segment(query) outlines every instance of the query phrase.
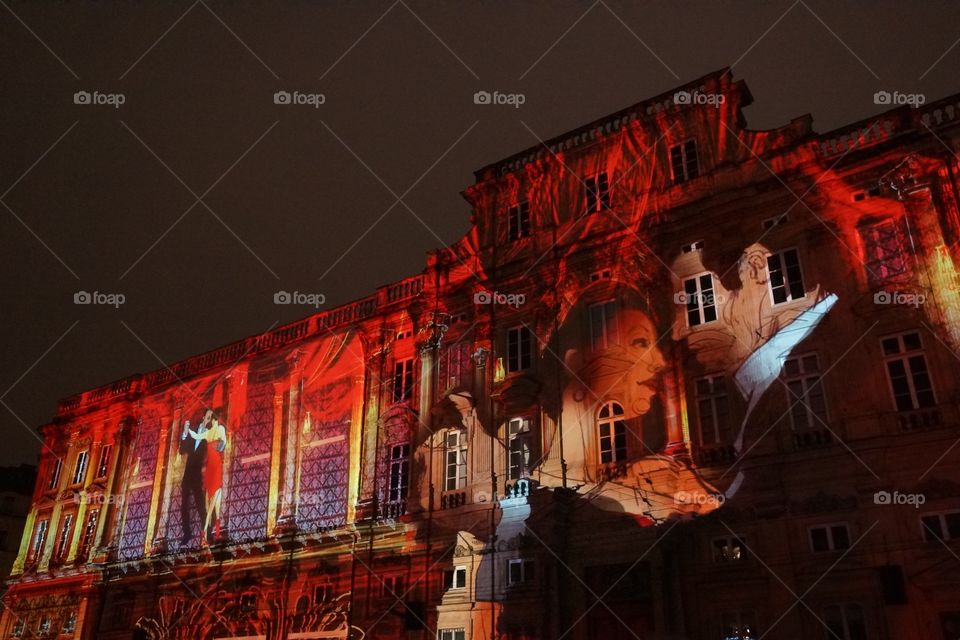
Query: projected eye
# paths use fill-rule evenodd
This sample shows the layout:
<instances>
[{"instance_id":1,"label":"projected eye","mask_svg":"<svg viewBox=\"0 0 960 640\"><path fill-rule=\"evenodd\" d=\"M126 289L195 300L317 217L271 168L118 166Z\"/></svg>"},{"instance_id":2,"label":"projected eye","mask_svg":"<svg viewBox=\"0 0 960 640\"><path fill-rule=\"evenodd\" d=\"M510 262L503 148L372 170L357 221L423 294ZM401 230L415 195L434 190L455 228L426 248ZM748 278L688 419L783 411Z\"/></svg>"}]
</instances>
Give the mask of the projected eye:
<instances>
[{"instance_id":1,"label":"projected eye","mask_svg":"<svg viewBox=\"0 0 960 640\"><path fill-rule=\"evenodd\" d=\"M632 342L632 346L636 347L645 348L649 348L649 339L642 337L638 337L640 338L635 338Z\"/></svg>"}]
</instances>

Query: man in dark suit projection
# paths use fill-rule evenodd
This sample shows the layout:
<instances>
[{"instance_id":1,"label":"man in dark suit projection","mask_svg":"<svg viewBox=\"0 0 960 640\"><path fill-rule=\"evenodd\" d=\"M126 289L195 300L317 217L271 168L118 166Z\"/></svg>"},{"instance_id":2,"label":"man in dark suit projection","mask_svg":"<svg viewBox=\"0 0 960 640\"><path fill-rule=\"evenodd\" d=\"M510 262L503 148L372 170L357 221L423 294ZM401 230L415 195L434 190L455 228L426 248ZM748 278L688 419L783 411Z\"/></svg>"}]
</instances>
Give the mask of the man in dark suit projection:
<instances>
[{"instance_id":1,"label":"man in dark suit projection","mask_svg":"<svg viewBox=\"0 0 960 640\"><path fill-rule=\"evenodd\" d=\"M194 509L197 515L198 529L202 530L206 517L206 507L203 483L203 469L207 453L207 442L203 439L196 439L189 436L190 424L189 420L184 423L179 446L180 455L187 455L182 481L181 492L181 500L182 532L181 547L188 546L193 539L193 528L191 522L191 514ZM209 428L213 413L208 408L201 423L195 431L201 435Z\"/></svg>"}]
</instances>

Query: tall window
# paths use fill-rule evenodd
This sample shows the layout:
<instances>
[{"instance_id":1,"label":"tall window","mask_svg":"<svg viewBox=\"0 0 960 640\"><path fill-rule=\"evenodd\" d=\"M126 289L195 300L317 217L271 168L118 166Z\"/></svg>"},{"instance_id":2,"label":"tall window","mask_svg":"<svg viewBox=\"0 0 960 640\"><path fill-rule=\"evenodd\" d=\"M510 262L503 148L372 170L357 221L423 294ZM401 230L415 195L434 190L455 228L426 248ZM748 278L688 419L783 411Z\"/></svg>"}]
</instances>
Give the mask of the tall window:
<instances>
[{"instance_id":1,"label":"tall window","mask_svg":"<svg viewBox=\"0 0 960 640\"><path fill-rule=\"evenodd\" d=\"M608 463L621 461L627 459L627 446L626 437L627 431L623 408L618 402L607 402L602 406L598 415L599 446L601 463Z\"/></svg>"},{"instance_id":2,"label":"tall window","mask_svg":"<svg viewBox=\"0 0 960 640\"><path fill-rule=\"evenodd\" d=\"M532 363L532 347L533 343L531 330L524 326L509 329L507 333L507 372L516 372L525 370L531 367Z\"/></svg>"},{"instance_id":3,"label":"tall window","mask_svg":"<svg viewBox=\"0 0 960 640\"><path fill-rule=\"evenodd\" d=\"M112 445L105 445L101 448L96 474L96 478L105 478L109 470L110 457L112 450Z\"/></svg>"},{"instance_id":4,"label":"tall window","mask_svg":"<svg viewBox=\"0 0 960 640\"><path fill-rule=\"evenodd\" d=\"M89 450L84 450L79 452L76 462L72 480L72 484L79 484L83 482L85 478L89 459Z\"/></svg>"},{"instance_id":5,"label":"tall window","mask_svg":"<svg viewBox=\"0 0 960 640\"><path fill-rule=\"evenodd\" d=\"M769 286L774 304L779 304L803 298L805 293L799 258L797 250L789 249L767 256L768 276Z\"/></svg>"},{"instance_id":6,"label":"tall window","mask_svg":"<svg viewBox=\"0 0 960 640\"><path fill-rule=\"evenodd\" d=\"M608 177L606 172L602 172L588 178L584 182L585 201L586 205L585 212L590 213L597 212L609 208L610 204L609 193Z\"/></svg>"},{"instance_id":7,"label":"tall window","mask_svg":"<svg viewBox=\"0 0 960 640\"><path fill-rule=\"evenodd\" d=\"M513 480L525 478L529 469L530 449L530 423L528 418L514 418L509 421L507 426L508 448L508 479Z\"/></svg>"},{"instance_id":8,"label":"tall window","mask_svg":"<svg viewBox=\"0 0 960 640\"><path fill-rule=\"evenodd\" d=\"M530 235L531 229L529 202L525 201L511 207L508 212L508 236L511 241L519 240Z\"/></svg>"},{"instance_id":9,"label":"tall window","mask_svg":"<svg viewBox=\"0 0 960 640\"><path fill-rule=\"evenodd\" d=\"M960 538L960 511L949 511L947 512L926 514L921 517L921 523L923 538L926 542L955 540Z\"/></svg>"},{"instance_id":10,"label":"tall window","mask_svg":"<svg viewBox=\"0 0 960 640\"><path fill-rule=\"evenodd\" d=\"M826 625L825 634L826 638L845 640L868 640L865 618L862 607L858 604L839 604L825 607L823 620Z\"/></svg>"},{"instance_id":11,"label":"tall window","mask_svg":"<svg viewBox=\"0 0 960 640\"><path fill-rule=\"evenodd\" d=\"M78 553L83 557L88 557L88 556L93 544L99 512L98 510L91 511L87 517L80 548Z\"/></svg>"},{"instance_id":12,"label":"tall window","mask_svg":"<svg viewBox=\"0 0 960 640\"><path fill-rule=\"evenodd\" d=\"M535 578L535 561L531 559L515 558L507 560L507 573L509 585L515 585L527 582L532 582Z\"/></svg>"},{"instance_id":13,"label":"tall window","mask_svg":"<svg viewBox=\"0 0 960 640\"><path fill-rule=\"evenodd\" d=\"M62 525L61 526L60 535L57 542L57 546L55 552L55 558L61 560L65 558L68 551L71 537L74 514L66 514Z\"/></svg>"},{"instance_id":14,"label":"tall window","mask_svg":"<svg viewBox=\"0 0 960 640\"><path fill-rule=\"evenodd\" d=\"M903 231L901 223L893 220L889 220L861 227L859 230L864 249L864 262L868 280L871 286L877 286L908 273L910 267L906 235Z\"/></svg>"},{"instance_id":15,"label":"tall window","mask_svg":"<svg viewBox=\"0 0 960 640\"><path fill-rule=\"evenodd\" d=\"M389 494L388 498L390 502L399 502L406 499L409 485L409 464L410 444L400 444L392 447L390 457L389 482Z\"/></svg>"},{"instance_id":16,"label":"tall window","mask_svg":"<svg viewBox=\"0 0 960 640\"><path fill-rule=\"evenodd\" d=\"M670 147L670 158L673 182L677 184L693 179L699 176L699 170L696 141L692 139Z\"/></svg>"},{"instance_id":17,"label":"tall window","mask_svg":"<svg viewBox=\"0 0 960 640\"><path fill-rule=\"evenodd\" d=\"M589 306L591 341L592 350L597 351L605 349L619 342L617 316L617 301L611 300Z\"/></svg>"},{"instance_id":18,"label":"tall window","mask_svg":"<svg viewBox=\"0 0 960 640\"><path fill-rule=\"evenodd\" d=\"M786 359L783 370L783 377L788 390L787 395L788 406L792 407L790 411L792 425L794 429L817 428L826 423L827 417L826 406L821 381L821 373L817 354L807 354Z\"/></svg>"},{"instance_id":19,"label":"tall window","mask_svg":"<svg viewBox=\"0 0 960 640\"><path fill-rule=\"evenodd\" d=\"M708 273L684 280L684 292L683 299L686 309L688 325L691 327L715 321L717 317L716 303L713 278L712 274Z\"/></svg>"},{"instance_id":20,"label":"tall window","mask_svg":"<svg viewBox=\"0 0 960 640\"><path fill-rule=\"evenodd\" d=\"M895 405L898 411L906 411L928 407L935 405L935 398L920 335L916 331L882 339L881 343L889 382Z\"/></svg>"},{"instance_id":21,"label":"tall window","mask_svg":"<svg viewBox=\"0 0 960 640\"><path fill-rule=\"evenodd\" d=\"M845 523L822 525L811 527L809 531L811 550L818 553L832 551L844 550L850 548L850 542L849 529Z\"/></svg>"},{"instance_id":22,"label":"tall window","mask_svg":"<svg viewBox=\"0 0 960 640\"><path fill-rule=\"evenodd\" d=\"M32 554L35 559L39 560L46 542L49 524L49 519L43 519L38 522L35 530L32 548Z\"/></svg>"},{"instance_id":23,"label":"tall window","mask_svg":"<svg viewBox=\"0 0 960 640\"><path fill-rule=\"evenodd\" d=\"M445 477L444 490L448 491L464 489L466 485L467 465L467 445L465 433L459 430L451 430L446 433L445 444Z\"/></svg>"},{"instance_id":24,"label":"tall window","mask_svg":"<svg viewBox=\"0 0 960 640\"><path fill-rule=\"evenodd\" d=\"M730 439L731 434L728 396L725 378L721 375L706 377L696 380L695 387L701 442L702 445L711 445L726 442Z\"/></svg>"},{"instance_id":25,"label":"tall window","mask_svg":"<svg viewBox=\"0 0 960 640\"><path fill-rule=\"evenodd\" d=\"M413 368L414 362L412 358L401 360L395 362L393 388L393 401L398 402L411 400L413 392Z\"/></svg>"},{"instance_id":26,"label":"tall window","mask_svg":"<svg viewBox=\"0 0 960 640\"><path fill-rule=\"evenodd\" d=\"M58 457L52 462L47 489L52 490L57 489L59 485L62 472L63 462L62 458Z\"/></svg>"}]
</instances>

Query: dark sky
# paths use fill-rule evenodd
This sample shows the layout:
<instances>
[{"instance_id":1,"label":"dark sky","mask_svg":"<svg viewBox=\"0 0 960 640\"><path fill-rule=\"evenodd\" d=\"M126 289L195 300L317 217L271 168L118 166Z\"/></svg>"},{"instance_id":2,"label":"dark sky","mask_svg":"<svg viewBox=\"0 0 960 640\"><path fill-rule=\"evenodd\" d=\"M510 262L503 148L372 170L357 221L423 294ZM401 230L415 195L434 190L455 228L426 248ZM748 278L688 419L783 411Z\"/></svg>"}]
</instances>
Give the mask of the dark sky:
<instances>
[{"instance_id":1,"label":"dark sky","mask_svg":"<svg viewBox=\"0 0 960 640\"><path fill-rule=\"evenodd\" d=\"M40 445L30 431L52 418L57 399L125 376L149 370L309 314L313 308L272 304L277 289L324 293L328 307L371 293L376 287L420 271L427 250L453 242L468 229L469 211L459 192L471 183L473 170L531 145L566 130L727 65L748 82L757 103L746 111L752 128L775 127L808 112L821 132L880 111L871 98L877 89L922 92L931 100L959 91L960 2L768 2L384 2L2 2L0 17L3 100L0 117L0 249L3 348L0 464L35 460ZM522 108L472 104L475 90L524 93ZM121 307L74 305L76 290L122 293L127 299ZM273 104L276 90L326 95L321 107ZM73 95L78 91L124 94L124 105L75 105Z\"/></svg>"}]
</instances>

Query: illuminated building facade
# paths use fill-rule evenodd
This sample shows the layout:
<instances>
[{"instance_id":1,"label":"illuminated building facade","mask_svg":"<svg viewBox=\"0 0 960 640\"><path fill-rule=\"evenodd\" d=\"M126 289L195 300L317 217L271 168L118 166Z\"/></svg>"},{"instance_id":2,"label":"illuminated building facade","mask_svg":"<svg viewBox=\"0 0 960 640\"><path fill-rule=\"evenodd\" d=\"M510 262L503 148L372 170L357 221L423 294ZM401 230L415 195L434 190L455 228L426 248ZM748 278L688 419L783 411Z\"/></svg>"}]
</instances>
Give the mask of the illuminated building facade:
<instances>
[{"instance_id":1,"label":"illuminated building facade","mask_svg":"<svg viewBox=\"0 0 960 640\"><path fill-rule=\"evenodd\" d=\"M957 468L960 320L958 161L960 95L916 108L902 107L827 134L814 133L809 115L769 131L749 130L742 112L752 97L725 69L483 168L464 195L473 208L473 227L457 244L429 254L424 271L354 302L198 356L68 398L41 432L45 445L29 520L12 574L0 638L362 638L513 639L728 638L955 639L960 622L957 541L960 537L960 472Z\"/></svg>"}]
</instances>

